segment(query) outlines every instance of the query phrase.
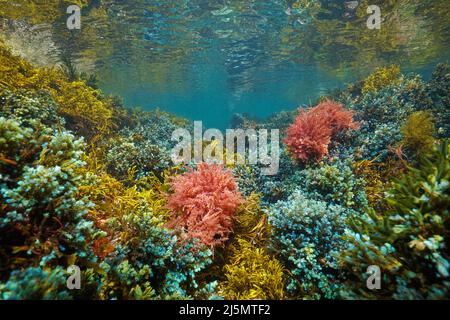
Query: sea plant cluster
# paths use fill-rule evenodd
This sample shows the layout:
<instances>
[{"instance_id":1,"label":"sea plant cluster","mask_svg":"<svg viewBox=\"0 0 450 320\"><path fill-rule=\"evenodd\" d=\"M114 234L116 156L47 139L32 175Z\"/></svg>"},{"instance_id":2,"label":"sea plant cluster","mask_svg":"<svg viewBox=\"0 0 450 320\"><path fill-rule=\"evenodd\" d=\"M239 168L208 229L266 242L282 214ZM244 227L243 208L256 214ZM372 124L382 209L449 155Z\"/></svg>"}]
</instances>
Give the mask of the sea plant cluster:
<instances>
[{"instance_id":1,"label":"sea plant cluster","mask_svg":"<svg viewBox=\"0 0 450 320\"><path fill-rule=\"evenodd\" d=\"M349 221L349 227L344 238L349 244L346 250L342 252L340 262L348 274L346 285L342 290L343 296L354 298L373 298L394 299L445 299L449 297L450 257L448 247L450 167L449 144L448 139L434 146L434 150L421 158L419 164L409 168L405 175L395 180L385 196L389 209L381 213L371 209L358 216L353 216ZM356 278L364 279L365 274L358 271L365 270L371 265L377 265L383 270L382 279L383 286L376 292L367 291L360 282L354 283Z\"/></svg>"},{"instance_id":2,"label":"sea plant cluster","mask_svg":"<svg viewBox=\"0 0 450 320\"><path fill-rule=\"evenodd\" d=\"M416 75L404 75L396 65L379 68L366 78L298 110L279 113L265 120L250 119L244 115L235 115L232 126L238 128L279 128L282 137L279 172L272 176L264 175L260 166L246 163L228 167L217 164L174 165L170 156L172 131L178 128L191 128L192 122L158 110L146 111L124 107L118 97L107 96L98 89L91 77L82 76L70 68L40 68L13 54L4 44L0 46L0 299L331 299L352 298L375 299L448 299L450 288L449 218L449 152L450 66L441 63L428 82ZM366 286L371 266L378 266L381 272L381 290L372 290ZM66 285L73 265L81 271L81 289L71 289ZM298 0L291 5L293 14L301 14Z\"/></svg>"}]
</instances>

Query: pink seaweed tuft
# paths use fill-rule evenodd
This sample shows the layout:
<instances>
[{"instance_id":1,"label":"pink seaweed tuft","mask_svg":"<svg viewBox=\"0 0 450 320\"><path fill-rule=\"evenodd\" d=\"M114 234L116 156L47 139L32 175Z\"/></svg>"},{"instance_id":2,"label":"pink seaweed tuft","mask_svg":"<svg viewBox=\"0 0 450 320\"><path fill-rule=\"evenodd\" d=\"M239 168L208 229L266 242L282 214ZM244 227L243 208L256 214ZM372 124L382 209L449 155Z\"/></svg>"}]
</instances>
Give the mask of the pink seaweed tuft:
<instances>
[{"instance_id":1,"label":"pink seaweed tuft","mask_svg":"<svg viewBox=\"0 0 450 320\"><path fill-rule=\"evenodd\" d=\"M180 230L185 238L196 238L202 243L212 247L221 244L227 240L229 234L232 230L234 216L238 207L243 201L232 173L228 170L224 170L221 165L203 163L198 165L197 170L192 170L186 173L174 177L170 184L173 191L168 197L168 208L172 210L174 214L168 225L171 228Z\"/></svg>"},{"instance_id":2,"label":"pink seaweed tuft","mask_svg":"<svg viewBox=\"0 0 450 320\"><path fill-rule=\"evenodd\" d=\"M284 141L292 155L296 160L307 161L311 160L318 161L328 154L328 146L331 140L332 136L343 130L350 129L358 129L359 125L353 121L353 111L345 110L341 104L330 100L327 100L306 111L301 110L293 123L287 130L287 135Z\"/></svg>"}]
</instances>

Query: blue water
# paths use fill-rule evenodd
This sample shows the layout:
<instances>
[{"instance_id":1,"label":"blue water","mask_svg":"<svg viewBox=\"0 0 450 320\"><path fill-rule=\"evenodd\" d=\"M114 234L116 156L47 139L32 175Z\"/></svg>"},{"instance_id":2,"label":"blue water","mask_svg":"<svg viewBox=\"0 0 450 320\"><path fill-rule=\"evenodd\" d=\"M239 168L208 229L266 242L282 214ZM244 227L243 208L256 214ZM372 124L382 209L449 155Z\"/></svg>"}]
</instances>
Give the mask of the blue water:
<instances>
[{"instance_id":1,"label":"blue water","mask_svg":"<svg viewBox=\"0 0 450 320\"><path fill-rule=\"evenodd\" d=\"M125 79L121 79L123 86L111 86L106 82L102 83L102 88L108 92L115 93L119 92L125 99L126 104L132 106L142 106L146 108L158 107L184 117L194 120L202 120L206 126L222 129L226 128L233 113L246 113L259 118L266 117L282 110L291 110L302 104L310 104L321 95L326 94L328 89L342 86L341 82L332 76L323 72L318 72L309 66L296 66L280 68L273 70L268 74L264 72L253 74L254 79L247 88L244 84L234 84L226 69L211 56L210 60L201 59L205 64L194 64L189 67L188 80L184 83L174 81L173 85L165 90L153 90L151 86L147 87L145 83L127 84Z\"/></svg>"}]
</instances>

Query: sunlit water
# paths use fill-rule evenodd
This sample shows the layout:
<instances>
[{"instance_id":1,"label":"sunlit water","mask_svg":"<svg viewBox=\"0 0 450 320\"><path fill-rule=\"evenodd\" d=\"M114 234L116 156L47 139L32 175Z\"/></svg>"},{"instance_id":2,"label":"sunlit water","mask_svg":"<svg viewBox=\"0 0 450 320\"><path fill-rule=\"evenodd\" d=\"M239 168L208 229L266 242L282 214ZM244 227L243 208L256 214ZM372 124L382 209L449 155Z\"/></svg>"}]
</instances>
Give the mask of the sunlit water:
<instances>
[{"instance_id":1,"label":"sunlit water","mask_svg":"<svg viewBox=\"0 0 450 320\"><path fill-rule=\"evenodd\" d=\"M375 67L395 63L400 65L405 72L415 71L427 78L437 62L448 62L449 54L448 1L377 1L380 6L383 19L380 30L369 30L366 23L369 16L366 11L369 1L269 0L226 0L218 1L196 0L158 1L149 0L129 1L95 1L82 11L82 28L78 31L67 31L64 15L46 25L45 20L35 25L30 37L35 37L33 50L35 55L40 45L45 52L39 58L48 54L57 57L64 51L72 56L80 69L95 73L99 76L100 86L105 92L122 96L127 106L139 106L145 109L160 108L194 120L203 120L206 127L227 128L232 113L247 113L256 117L264 117L282 110L291 110L300 105L313 103L318 97L370 73ZM20 42L23 25L17 24L8 26L9 40Z\"/></svg>"}]
</instances>

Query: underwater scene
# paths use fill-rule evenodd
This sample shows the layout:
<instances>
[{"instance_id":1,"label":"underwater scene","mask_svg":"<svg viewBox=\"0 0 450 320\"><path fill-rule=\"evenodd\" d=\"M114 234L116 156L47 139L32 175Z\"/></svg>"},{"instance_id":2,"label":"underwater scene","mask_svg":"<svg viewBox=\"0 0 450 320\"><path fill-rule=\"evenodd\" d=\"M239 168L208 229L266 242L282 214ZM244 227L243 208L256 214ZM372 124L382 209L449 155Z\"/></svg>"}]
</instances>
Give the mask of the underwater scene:
<instances>
[{"instance_id":1,"label":"underwater scene","mask_svg":"<svg viewBox=\"0 0 450 320\"><path fill-rule=\"evenodd\" d=\"M0 300L450 300L450 3L446 0L159 0L0 0Z\"/></svg>"}]
</instances>

